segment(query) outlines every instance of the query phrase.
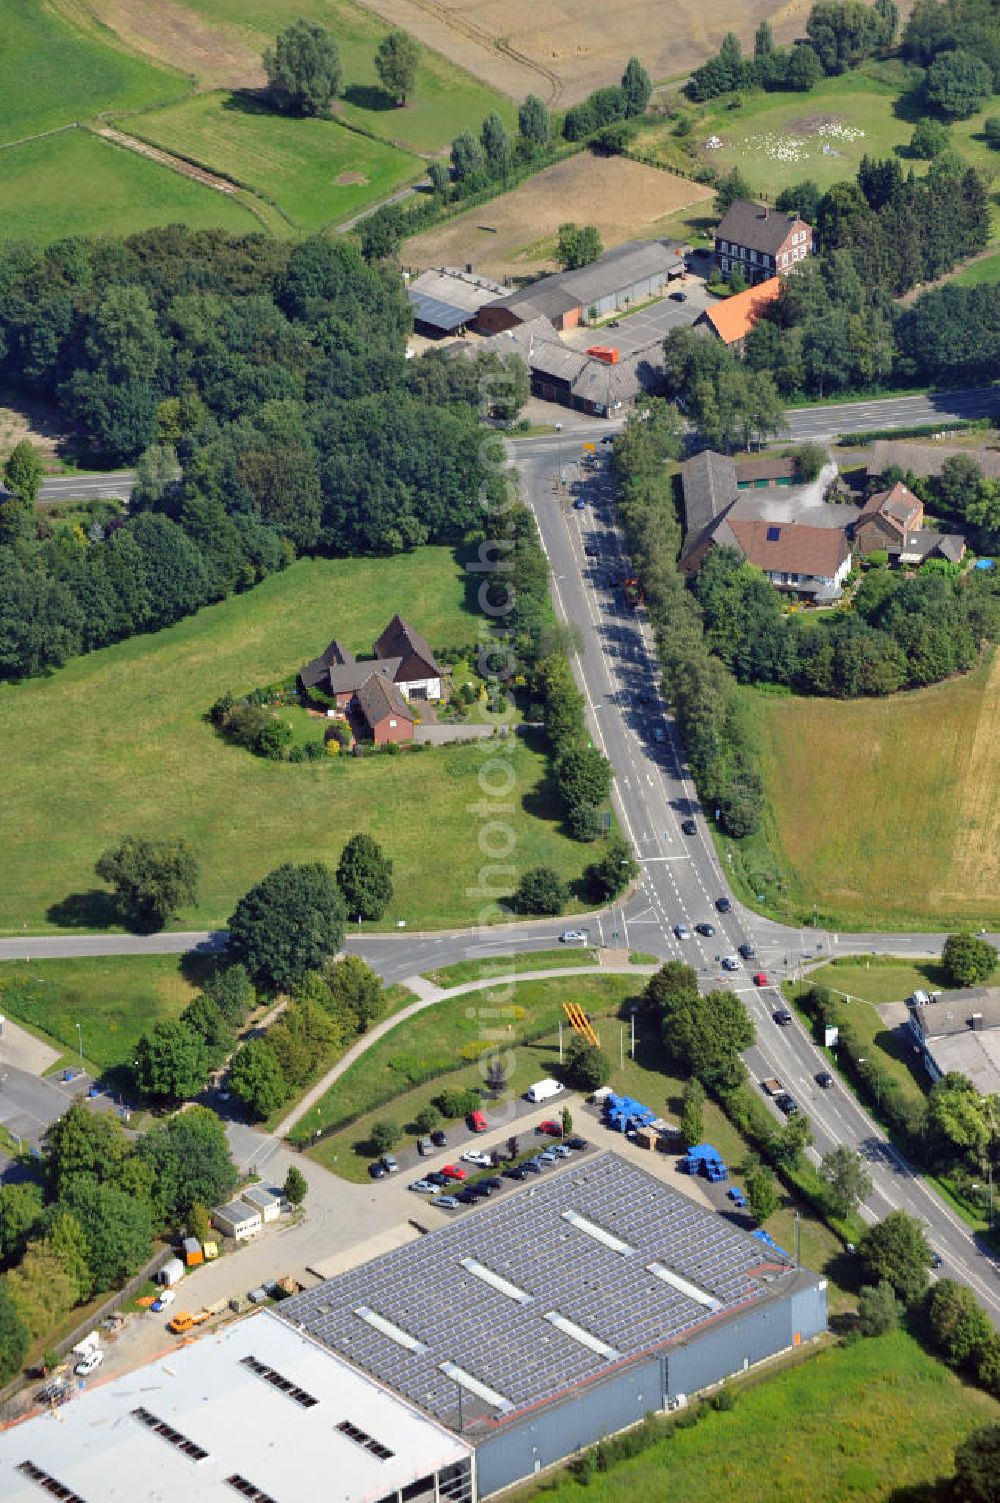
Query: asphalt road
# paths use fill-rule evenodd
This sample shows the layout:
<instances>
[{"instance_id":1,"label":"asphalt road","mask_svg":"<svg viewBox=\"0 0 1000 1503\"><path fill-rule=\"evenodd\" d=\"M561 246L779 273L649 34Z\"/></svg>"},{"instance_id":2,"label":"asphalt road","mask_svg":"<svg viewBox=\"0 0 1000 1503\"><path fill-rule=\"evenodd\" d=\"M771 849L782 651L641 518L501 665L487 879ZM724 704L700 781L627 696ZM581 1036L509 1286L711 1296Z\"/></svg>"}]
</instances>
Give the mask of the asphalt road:
<instances>
[{"instance_id":1,"label":"asphalt road","mask_svg":"<svg viewBox=\"0 0 1000 1503\"><path fill-rule=\"evenodd\" d=\"M779 926L743 908L729 889L700 809L676 730L660 698L653 638L645 612L628 609L606 579L622 572L624 553L605 459L591 472L576 471L581 436L517 446L515 456L525 495L534 509L551 567L557 613L582 627L583 648L576 665L593 737L614 765L616 811L642 862L642 890L622 915L626 946L684 958L698 970L703 988L730 985L741 997L757 1027L758 1041L746 1058L755 1079L777 1074L812 1121L817 1156L845 1142L866 1157L875 1187L865 1209L871 1220L899 1207L922 1219L945 1272L966 1281L1000 1325L1000 1269L967 1228L904 1162L841 1083L826 1091L816 1083L827 1062L797 1021L783 1027L773 1021L778 993L753 985L746 971L760 969L782 978L800 962L844 949L866 948L919 953L939 950L940 936L836 936ZM743 940L755 944L758 959L731 975L719 969L718 956L734 952ZM683 836L679 825L685 816L697 819L697 835ZM717 932L707 939L693 931L698 922L711 922ZM719 914L716 903L728 896L733 911ZM677 939L676 925L689 926L691 938ZM584 556L587 544L600 550L597 560ZM577 495L586 500L585 510L574 509Z\"/></svg>"}]
</instances>

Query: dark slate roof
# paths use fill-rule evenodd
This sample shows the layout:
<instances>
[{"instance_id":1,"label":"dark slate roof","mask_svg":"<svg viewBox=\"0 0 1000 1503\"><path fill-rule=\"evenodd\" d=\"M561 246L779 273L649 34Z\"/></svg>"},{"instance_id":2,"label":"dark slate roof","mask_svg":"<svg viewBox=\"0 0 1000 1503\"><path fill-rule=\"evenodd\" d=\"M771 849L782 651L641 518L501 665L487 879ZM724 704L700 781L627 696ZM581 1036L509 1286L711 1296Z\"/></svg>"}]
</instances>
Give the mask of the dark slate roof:
<instances>
[{"instance_id":1,"label":"dark slate roof","mask_svg":"<svg viewBox=\"0 0 1000 1503\"><path fill-rule=\"evenodd\" d=\"M397 657L377 661L367 660L341 665L335 665L329 670L328 681L330 694L343 694L355 692L370 674L376 673L392 682L403 659Z\"/></svg>"},{"instance_id":2,"label":"dark slate roof","mask_svg":"<svg viewBox=\"0 0 1000 1503\"><path fill-rule=\"evenodd\" d=\"M574 271L556 273L545 277L497 300L493 306L507 308L523 319L540 315L554 320L574 308L585 307L649 277L666 275L683 264L682 256L676 247L666 242L654 240L627 242L608 251L597 261Z\"/></svg>"},{"instance_id":3,"label":"dark slate roof","mask_svg":"<svg viewBox=\"0 0 1000 1503\"><path fill-rule=\"evenodd\" d=\"M411 655L415 655L430 668L435 676L441 673L427 640L397 614L393 617L388 626L374 645L374 651L377 658L384 659L395 657L402 661Z\"/></svg>"},{"instance_id":4,"label":"dark slate roof","mask_svg":"<svg viewBox=\"0 0 1000 1503\"><path fill-rule=\"evenodd\" d=\"M414 716L405 699L395 684L376 671L372 671L358 688L356 696L357 707L371 729L387 716L394 716L413 722Z\"/></svg>"},{"instance_id":5,"label":"dark slate roof","mask_svg":"<svg viewBox=\"0 0 1000 1503\"><path fill-rule=\"evenodd\" d=\"M716 229L716 237L774 256L795 226L808 227L796 214L781 212L762 204L740 199L733 203Z\"/></svg>"},{"instance_id":6,"label":"dark slate roof","mask_svg":"<svg viewBox=\"0 0 1000 1503\"><path fill-rule=\"evenodd\" d=\"M738 462L735 467L737 481L751 483L762 480L795 479L797 467L794 457L774 456Z\"/></svg>"},{"instance_id":7,"label":"dark slate roof","mask_svg":"<svg viewBox=\"0 0 1000 1503\"><path fill-rule=\"evenodd\" d=\"M684 500L685 522L685 551L706 528L710 526L737 495L736 468L733 459L710 450L704 450L685 463L681 471Z\"/></svg>"},{"instance_id":8,"label":"dark slate roof","mask_svg":"<svg viewBox=\"0 0 1000 1503\"><path fill-rule=\"evenodd\" d=\"M959 563L964 556L966 547L965 538L959 534L945 534L929 529L922 528L908 534L896 545L890 545L887 551L891 554L901 554L911 559L915 554L922 562L936 555L950 562Z\"/></svg>"},{"instance_id":9,"label":"dark slate roof","mask_svg":"<svg viewBox=\"0 0 1000 1503\"><path fill-rule=\"evenodd\" d=\"M448 333L472 321L481 307L496 300L505 290L500 284L488 278L478 277L452 269L427 270L406 285L415 320Z\"/></svg>"},{"instance_id":10,"label":"dark slate roof","mask_svg":"<svg viewBox=\"0 0 1000 1503\"><path fill-rule=\"evenodd\" d=\"M300 670L300 680L306 688L315 687L326 679L330 668L335 665L353 664L355 660L353 655L349 650L342 647L337 640L333 639L323 653Z\"/></svg>"}]
</instances>

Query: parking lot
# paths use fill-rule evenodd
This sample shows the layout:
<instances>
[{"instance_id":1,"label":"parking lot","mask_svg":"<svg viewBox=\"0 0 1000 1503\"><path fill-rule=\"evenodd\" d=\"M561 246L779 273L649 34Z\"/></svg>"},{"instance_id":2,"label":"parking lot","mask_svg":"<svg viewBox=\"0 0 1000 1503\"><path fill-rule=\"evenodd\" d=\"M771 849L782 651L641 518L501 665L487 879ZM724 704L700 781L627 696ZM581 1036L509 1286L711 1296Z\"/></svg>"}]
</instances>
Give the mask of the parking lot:
<instances>
[{"instance_id":1,"label":"parking lot","mask_svg":"<svg viewBox=\"0 0 1000 1503\"><path fill-rule=\"evenodd\" d=\"M606 324L598 328L582 327L563 334L563 342L572 348L583 350L595 344L606 344L617 348L622 356L662 341L672 328L691 326L706 307L717 301L706 289L704 281L699 277L688 275L671 285L671 290L685 293L685 301L674 301L669 295L635 312L618 314L619 326L615 329Z\"/></svg>"}]
</instances>

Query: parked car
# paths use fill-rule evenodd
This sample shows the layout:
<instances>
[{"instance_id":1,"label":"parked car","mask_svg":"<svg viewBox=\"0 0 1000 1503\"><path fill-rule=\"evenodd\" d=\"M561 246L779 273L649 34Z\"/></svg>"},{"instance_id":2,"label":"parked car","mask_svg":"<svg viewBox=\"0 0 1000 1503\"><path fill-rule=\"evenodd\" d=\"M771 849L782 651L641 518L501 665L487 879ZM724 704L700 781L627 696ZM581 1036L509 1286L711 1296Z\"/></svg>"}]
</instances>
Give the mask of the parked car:
<instances>
[{"instance_id":1,"label":"parked car","mask_svg":"<svg viewBox=\"0 0 1000 1503\"><path fill-rule=\"evenodd\" d=\"M431 1202L432 1205L441 1208L450 1210L459 1208L460 1202L455 1195L445 1194L436 1196Z\"/></svg>"},{"instance_id":2,"label":"parked car","mask_svg":"<svg viewBox=\"0 0 1000 1503\"><path fill-rule=\"evenodd\" d=\"M614 442L616 435L611 434L603 435L600 441L602 445L609 445Z\"/></svg>"},{"instance_id":3,"label":"parked car","mask_svg":"<svg viewBox=\"0 0 1000 1503\"><path fill-rule=\"evenodd\" d=\"M472 1187L467 1187L457 1192L455 1198L460 1203L466 1205L471 1205L476 1203L479 1198L477 1193Z\"/></svg>"},{"instance_id":4,"label":"parked car","mask_svg":"<svg viewBox=\"0 0 1000 1503\"><path fill-rule=\"evenodd\" d=\"M778 1008L773 1014L774 1021L783 1026L792 1023L792 1014L790 1010L786 1008Z\"/></svg>"},{"instance_id":5,"label":"parked car","mask_svg":"<svg viewBox=\"0 0 1000 1503\"><path fill-rule=\"evenodd\" d=\"M578 1136L573 1136L567 1140L567 1145L571 1150L580 1151L587 1147L586 1140Z\"/></svg>"},{"instance_id":6,"label":"parked car","mask_svg":"<svg viewBox=\"0 0 1000 1503\"><path fill-rule=\"evenodd\" d=\"M468 1116L467 1121L470 1130L474 1133L481 1133L488 1130L488 1122L483 1112L477 1109L472 1111Z\"/></svg>"},{"instance_id":7,"label":"parked car","mask_svg":"<svg viewBox=\"0 0 1000 1503\"><path fill-rule=\"evenodd\" d=\"M560 1143L553 1146L552 1153L559 1159L565 1159L572 1157L570 1150L566 1145Z\"/></svg>"},{"instance_id":8,"label":"parked car","mask_svg":"<svg viewBox=\"0 0 1000 1503\"><path fill-rule=\"evenodd\" d=\"M427 1181L436 1187L445 1187L451 1182L448 1176L438 1171L433 1171L425 1176Z\"/></svg>"},{"instance_id":9,"label":"parked car","mask_svg":"<svg viewBox=\"0 0 1000 1503\"><path fill-rule=\"evenodd\" d=\"M482 1167L490 1167L492 1163L491 1155L482 1151L473 1149L465 1151L461 1156L462 1162L473 1164Z\"/></svg>"},{"instance_id":10,"label":"parked car","mask_svg":"<svg viewBox=\"0 0 1000 1503\"><path fill-rule=\"evenodd\" d=\"M538 1124L536 1128L536 1133L543 1134L558 1138L562 1138L562 1125L557 1119L545 1119Z\"/></svg>"},{"instance_id":11,"label":"parked car","mask_svg":"<svg viewBox=\"0 0 1000 1503\"><path fill-rule=\"evenodd\" d=\"M551 1149L546 1149L538 1156L542 1163L552 1164L558 1162L558 1155Z\"/></svg>"},{"instance_id":12,"label":"parked car","mask_svg":"<svg viewBox=\"0 0 1000 1503\"><path fill-rule=\"evenodd\" d=\"M727 1192L729 1198L736 1207L745 1207L747 1203L745 1194L739 1186L731 1186Z\"/></svg>"},{"instance_id":13,"label":"parked car","mask_svg":"<svg viewBox=\"0 0 1000 1503\"><path fill-rule=\"evenodd\" d=\"M446 1164L441 1171L443 1175L452 1180L460 1181L466 1179L466 1171L459 1166L452 1164Z\"/></svg>"},{"instance_id":14,"label":"parked car","mask_svg":"<svg viewBox=\"0 0 1000 1503\"><path fill-rule=\"evenodd\" d=\"M723 969L728 972L734 972L740 970L740 959L735 955L728 955L723 957L722 962Z\"/></svg>"},{"instance_id":15,"label":"parked car","mask_svg":"<svg viewBox=\"0 0 1000 1503\"><path fill-rule=\"evenodd\" d=\"M669 294L669 299L676 302L685 302L687 299L687 294L682 291L674 291Z\"/></svg>"},{"instance_id":16,"label":"parked car","mask_svg":"<svg viewBox=\"0 0 1000 1503\"><path fill-rule=\"evenodd\" d=\"M171 1288L164 1288L160 1292L150 1307L151 1311L159 1313L165 1309L176 1300L176 1291Z\"/></svg>"},{"instance_id":17,"label":"parked car","mask_svg":"<svg viewBox=\"0 0 1000 1503\"><path fill-rule=\"evenodd\" d=\"M391 1174L397 1172L399 1167L398 1162L395 1157L390 1154L383 1154L381 1162L385 1172Z\"/></svg>"},{"instance_id":18,"label":"parked car","mask_svg":"<svg viewBox=\"0 0 1000 1503\"><path fill-rule=\"evenodd\" d=\"M831 1072L825 1071L821 1071L815 1077L818 1085L825 1089L832 1087L834 1083L834 1078Z\"/></svg>"},{"instance_id":19,"label":"parked car","mask_svg":"<svg viewBox=\"0 0 1000 1503\"><path fill-rule=\"evenodd\" d=\"M753 982L756 987L765 987L769 985L768 977L763 971L759 971L753 974Z\"/></svg>"},{"instance_id":20,"label":"parked car","mask_svg":"<svg viewBox=\"0 0 1000 1503\"><path fill-rule=\"evenodd\" d=\"M715 928L711 923L703 922L695 925L696 931L701 935L708 937L714 936L716 932Z\"/></svg>"},{"instance_id":21,"label":"parked car","mask_svg":"<svg viewBox=\"0 0 1000 1503\"><path fill-rule=\"evenodd\" d=\"M432 1144L436 1147L442 1147L447 1146L447 1138L446 1134L443 1130L439 1129L431 1132L430 1136Z\"/></svg>"},{"instance_id":22,"label":"parked car","mask_svg":"<svg viewBox=\"0 0 1000 1503\"><path fill-rule=\"evenodd\" d=\"M716 900L716 907L717 911L724 914L732 912L732 905L731 900L727 897L723 896Z\"/></svg>"},{"instance_id":23,"label":"parked car","mask_svg":"<svg viewBox=\"0 0 1000 1503\"><path fill-rule=\"evenodd\" d=\"M74 1367L74 1373L80 1376L86 1376L95 1371L102 1363L104 1359L104 1351L98 1348L94 1348L83 1357Z\"/></svg>"},{"instance_id":24,"label":"parked car","mask_svg":"<svg viewBox=\"0 0 1000 1503\"><path fill-rule=\"evenodd\" d=\"M543 1171L541 1164L537 1158L532 1158L525 1161L521 1167L527 1172L535 1174L539 1174Z\"/></svg>"},{"instance_id":25,"label":"parked car","mask_svg":"<svg viewBox=\"0 0 1000 1503\"><path fill-rule=\"evenodd\" d=\"M409 1190L421 1193L434 1193L435 1186L430 1180L421 1178L409 1184Z\"/></svg>"},{"instance_id":26,"label":"parked car","mask_svg":"<svg viewBox=\"0 0 1000 1503\"><path fill-rule=\"evenodd\" d=\"M428 1155L432 1150L432 1143L430 1137L420 1137L417 1141L417 1145L418 1153L422 1156Z\"/></svg>"},{"instance_id":27,"label":"parked car","mask_svg":"<svg viewBox=\"0 0 1000 1503\"><path fill-rule=\"evenodd\" d=\"M674 926L674 931L675 935L678 940L686 940L691 938L691 931L687 925L682 922Z\"/></svg>"},{"instance_id":28,"label":"parked car","mask_svg":"<svg viewBox=\"0 0 1000 1503\"><path fill-rule=\"evenodd\" d=\"M188 1312L179 1312L168 1322L167 1329L173 1334L183 1334L190 1330L194 1325L194 1317Z\"/></svg>"},{"instance_id":29,"label":"parked car","mask_svg":"<svg viewBox=\"0 0 1000 1503\"><path fill-rule=\"evenodd\" d=\"M589 932L585 930L565 930L559 936L559 942L563 944L577 946L584 946L588 944L589 940Z\"/></svg>"},{"instance_id":30,"label":"parked car","mask_svg":"<svg viewBox=\"0 0 1000 1503\"><path fill-rule=\"evenodd\" d=\"M695 820L691 818L687 818L682 821L681 826L682 833L691 836L697 834L697 825Z\"/></svg>"},{"instance_id":31,"label":"parked car","mask_svg":"<svg viewBox=\"0 0 1000 1503\"><path fill-rule=\"evenodd\" d=\"M620 321L617 319L612 319L608 321L607 326L609 328L616 328L620 327Z\"/></svg>"},{"instance_id":32,"label":"parked car","mask_svg":"<svg viewBox=\"0 0 1000 1503\"><path fill-rule=\"evenodd\" d=\"M522 1166L518 1165L514 1165L503 1170L503 1176L517 1182L524 1181L527 1177L526 1172Z\"/></svg>"},{"instance_id":33,"label":"parked car","mask_svg":"<svg viewBox=\"0 0 1000 1503\"><path fill-rule=\"evenodd\" d=\"M369 1173L371 1178L375 1180L379 1180L385 1176L386 1172L385 1168L381 1161L375 1161L369 1165Z\"/></svg>"},{"instance_id":34,"label":"parked car","mask_svg":"<svg viewBox=\"0 0 1000 1503\"><path fill-rule=\"evenodd\" d=\"M501 1178L497 1176L492 1176L485 1179L481 1182L484 1187L488 1187L492 1191L502 1190L503 1186L503 1182Z\"/></svg>"}]
</instances>

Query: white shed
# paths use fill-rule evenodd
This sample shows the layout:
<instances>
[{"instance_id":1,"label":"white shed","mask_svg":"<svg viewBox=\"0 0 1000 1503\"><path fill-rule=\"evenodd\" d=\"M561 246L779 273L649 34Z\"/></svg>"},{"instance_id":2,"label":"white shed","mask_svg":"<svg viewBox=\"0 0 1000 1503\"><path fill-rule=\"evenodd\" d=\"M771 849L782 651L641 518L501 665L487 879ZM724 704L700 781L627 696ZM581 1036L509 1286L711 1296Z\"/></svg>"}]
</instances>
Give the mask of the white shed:
<instances>
[{"instance_id":1,"label":"white shed","mask_svg":"<svg viewBox=\"0 0 1000 1503\"><path fill-rule=\"evenodd\" d=\"M212 1223L223 1235L231 1237L235 1240L242 1240L252 1235L259 1230L262 1224L262 1218L260 1212L241 1201L234 1201L213 1212Z\"/></svg>"},{"instance_id":2,"label":"white shed","mask_svg":"<svg viewBox=\"0 0 1000 1503\"><path fill-rule=\"evenodd\" d=\"M172 1257L159 1269L156 1275L156 1280L160 1285L171 1286L176 1284L183 1278L185 1271L183 1262L178 1257Z\"/></svg>"},{"instance_id":3,"label":"white shed","mask_svg":"<svg viewBox=\"0 0 1000 1503\"><path fill-rule=\"evenodd\" d=\"M241 1192L241 1200L259 1213L263 1223L268 1223L278 1219L283 1207L282 1197L262 1185L254 1185Z\"/></svg>"}]
</instances>

